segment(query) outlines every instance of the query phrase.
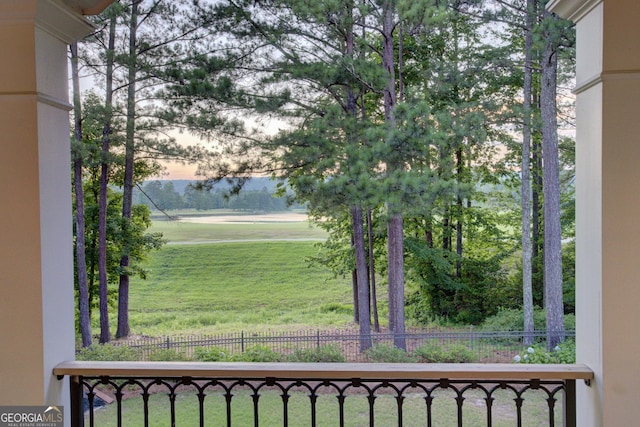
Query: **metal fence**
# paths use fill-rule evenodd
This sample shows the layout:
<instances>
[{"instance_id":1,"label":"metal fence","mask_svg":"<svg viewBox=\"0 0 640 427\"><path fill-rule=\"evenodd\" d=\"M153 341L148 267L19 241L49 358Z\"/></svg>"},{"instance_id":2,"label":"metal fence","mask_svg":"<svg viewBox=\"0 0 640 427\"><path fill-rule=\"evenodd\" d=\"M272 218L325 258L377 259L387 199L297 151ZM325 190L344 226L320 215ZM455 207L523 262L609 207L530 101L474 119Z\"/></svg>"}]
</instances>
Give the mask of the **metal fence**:
<instances>
[{"instance_id":1,"label":"metal fence","mask_svg":"<svg viewBox=\"0 0 640 427\"><path fill-rule=\"evenodd\" d=\"M193 357L195 348L217 348L228 354L242 353L257 346L265 347L285 355L293 353L296 349L312 349L327 345L332 345L340 349L346 360L352 362L360 362L367 361L367 357L359 351L359 344L362 337L354 330L325 331L319 329L282 332L243 332L209 335L165 337L138 337L134 339L114 341L112 345L132 347L139 352L141 360L150 360L153 354L163 350L175 351L189 358ZM427 330L408 331L404 336L409 353L426 344L447 348L454 346L463 346L475 355L474 362L489 363L512 362L515 355L522 352L525 347L525 331L482 331L471 328L467 330L448 330L441 327ZM387 332L371 333L371 341L374 346L381 344L392 345L394 341L394 334ZM546 331L536 331L529 336L536 342L544 342L546 338ZM566 331L564 335L568 338L575 337L575 331Z\"/></svg>"}]
</instances>

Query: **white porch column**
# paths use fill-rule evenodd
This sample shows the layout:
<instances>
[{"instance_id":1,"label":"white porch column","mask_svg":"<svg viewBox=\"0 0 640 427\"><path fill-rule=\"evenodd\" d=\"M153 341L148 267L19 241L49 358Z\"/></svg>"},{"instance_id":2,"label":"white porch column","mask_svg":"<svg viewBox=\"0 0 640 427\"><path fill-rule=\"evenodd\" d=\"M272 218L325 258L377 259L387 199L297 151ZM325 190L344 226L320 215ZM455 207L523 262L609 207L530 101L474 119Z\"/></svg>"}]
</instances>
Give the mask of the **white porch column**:
<instances>
[{"instance_id":1,"label":"white porch column","mask_svg":"<svg viewBox=\"0 0 640 427\"><path fill-rule=\"evenodd\" d=\"M65 405L66 418L69 418L68 389L50 373L54 365L74 358L74 322L71 193L70 182L69 113L67 74L67 44L89 33L92 29L80 15L57 0L1 0L0 5L0 351L0 405Z\"/></svg>"},{"instance_id":2,"label":"white porch column","mask_svg":"<svg viewBox=\"0 0 640 427\"><path fill-rule=\"evenodd\" d=\"M640 327L640 53L640 2L636 0L554 0L550 6L551 10L577 23L577 204L576 208L577 242L576 314L577 318L577 362L587 364L594 370L596 379L592 386L578 385L578 425L582 427L600 426L621 427L636 425L640 422L640 407L637 388L640 383L640 341L637 334Z\"/></svg>"}]
</instances>

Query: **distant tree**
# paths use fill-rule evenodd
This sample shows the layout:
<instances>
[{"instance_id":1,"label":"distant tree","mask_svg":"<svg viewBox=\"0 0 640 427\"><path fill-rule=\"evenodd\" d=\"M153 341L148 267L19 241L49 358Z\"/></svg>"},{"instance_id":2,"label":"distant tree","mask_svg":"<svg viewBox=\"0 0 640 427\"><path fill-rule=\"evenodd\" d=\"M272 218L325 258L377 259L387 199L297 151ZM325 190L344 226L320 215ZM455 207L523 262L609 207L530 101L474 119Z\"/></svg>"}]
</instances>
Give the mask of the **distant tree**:
<instances>
[{"instance_id":1,"label":"distant tree","mask_svg":"<svg viewBox=\"0 0 640 427\"><path fill-rule=\"evenodd\" d=\"M79 323L83 348L92 345L91 325L85 252L85 213L84 204L83 171L84 164L83 159L85 155L84 150L82 126L82 112L80 94L80 83L78 67L78 47L77 42L70 45L74 114L74 128L72 142L73 176L73 181L75 200L75 252L76 278L78 286L78 299Z\"/></svg>"},{"instance_id":2,"label":"distant tree","mask_svg":"<svg viewBox=\"0 0 640 427\"><path fill-rule=\"evenodd\" d=\"M540 101L541 106L544 184L544 265L545 301L547 340L547 348L551 349L565 339L564 318L562 267L562 239L560 201L560 173L558 143L557 77L558 73L558 57L565 34L567 23L551 13L545 10L542 25L542 41L543 45L541 60L541 78Z\"/></svg>"},{"instance_id":3,"label":"distant tree","mask_svg":"<svg viewBox=\"0 0 640 427\"><path fill-rule=\"evenodd\" d=\"M115 3L95 20L99 30L86 40L88 53L83 62L92 68L95 76L104 77L109 115L106 116L104 137L105 145L104 155L112 154L112 147L107 143L111 137L109 123L113 114L125 118L124 145L124 167L120 176L112 176L123 189L122 217L126 219L122 224L125 235L132 220L133 202L133 188L147 177L158 173L162 168L159 161L165 159L199 161L204 153L199 147L183 147L173 139L162 137L164 131L173 124L168 122L169 116L158 111L160 107L159 90L171 78L167 70L190 60L201 50L206 51L205 43L199 43L205 33L200 30L212 23L198 3L163 2L144 0L131 0ZM120 281L117 337L123 337L129 334L128 309L128 300L130 256L125 248L121 261L122 275ZM108 319L104 318L102 329L108 330ZM105 335L101 340L106 341L111 337Z\"/></svg>"}]
</instances>

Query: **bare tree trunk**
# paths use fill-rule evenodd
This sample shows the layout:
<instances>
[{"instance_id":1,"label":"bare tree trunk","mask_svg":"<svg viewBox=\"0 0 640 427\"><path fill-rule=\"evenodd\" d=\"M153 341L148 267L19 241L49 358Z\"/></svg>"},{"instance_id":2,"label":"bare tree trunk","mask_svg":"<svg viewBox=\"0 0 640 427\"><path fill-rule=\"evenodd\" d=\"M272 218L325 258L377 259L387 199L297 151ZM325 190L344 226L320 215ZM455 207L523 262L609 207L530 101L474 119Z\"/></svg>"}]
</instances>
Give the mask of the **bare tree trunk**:
<instances>
[{"instance_id":1,"label":"bare tree trunk","mask_svg":"<svg viewBox=\"0 0 640 427\"><path fill-rule=\"evenodd\" d=\"M111 125L113 105L113 75L114 53L116 26L116 17L114 13L110 20L108 48L107 53L105 107L106 115L103 129L101 153L102 158L100 178L99 223L98 263L100 296L100 336L99 343L105 343L111 340L108 313L108 292L107 269L107 233L106 226L107 214L108 176L109 164L108 162L111 133Z\"/></svg>"},{"instance_id":2,"label":"bare tree trunk","mask_svg":"<svg viewBox=\"0 0 640 427\"><path fill-rule=\"evenodd\" d=\"M553 42L553 38L548 36L542 59L541 112L543 126L544 198L544 236L545 240L544 269L547 345L548 349L552 349L565 338L563 306L562 278L562 263L560 209L560 187L558 149L556 92L557 78L557 47ZM556 19L549 12L545 11L545 19Z\"/></svg>"},{"instance_id":3,"label":"bare tree trunk","mask_svg":"<svg viewBox=\"0 0 640 427\"><path fill-rule=\"evenodd\" d=\"M141 0L132 0L129 30L128 84L127 103L126 139L125 154L125 166L123 190L123 196L122 215L125 227L129 226L132 216L132 198L134 182L135 127L136 109L136 88L137 66L136 47L138 19L138 6ZM120 262L122 272L119 279L118 308L118 323L116 337L120 338L128 336L130 332L128 303L129 285L130 280L127 270L130 264L129 248L125 247L125 252Z\"/></svg>"},{"instance_id":4,"label":"bare tree trunk","mask_svg":"<svg viewBox=\"0 0 640 427\"><path fill-rule=\"evenodd\" d=\"M371 305L373 313L374 328L375 332L380 332L380 328L377 301L377 294L375 274L374 242L373 233L373 226L372 213L371 209L367 209L367 225L369 265L369 275L371 294Z\"/></svg>"},{"instance_id":5,"label":"bare tree trunk","mask_svg":"<svg viewBox=\"0 0 640 427\"><path fill-rule=\"evenodd\" d=\"M532 289L542 295L543 282L538 279L542 270L543 272L544 262L540 258L544 251L544 243L541 237L544 229L543 224L543 214L542 216L543 204L541 198L544 185L542 178L542 152L539 135L534 136L532 132ZM534 105L539 104L539 98L534 93ZM534 293L534 303L535 301L535 291ZM541 300L539 305L543 305Z\"/></svg>"},{"instance_id":6,"label":"bare tree trunk","mask_svg":"<svg viewBox=\"0 0 640 427\"><path fill-rule=\"evenodd\" d=\"M399 348L406 349L405 332L404 300L404 251L403 218L400 207L390 202L387 207L389 211L388 228L388 269L389 303L389 327L394 336L394 345ZM382 63L387 74L388 82L384 90L384 103L385 121L390 132L397 127L394 112L396 104L394 38L393 34L394 28L394 3L387 0L383 4L383 48ZM389 173L393 173L403 167L390 161L387 165Z\"/></svg>"},{"instance_id":7,"label":"bare tree trunk","mask_svg":"<svg viewBox=\"0 0 640 427\"><path fill-rule=\"evenodd\" d=\"M462 267L463 245L463 199L458 190L456 205L456 252L457 256L456 265L456 276L459 280L462 276ZM463 150L461 146L456 151L456 171L458 183L462 183L464 178L463 177L464 169Z\"/></svg>"},{"instance_id":8,"label":"bare tree trunk","mask_svg":"<svg viewBox=\"0 0 640 427\"><path fill-rule=\"evenodd\" d=\"M433 248L434 244L433 233L433 221L430 215L428 215L428 216L425 220L425 229L426 227L425 236L425 240L429 248Z\"/></svg>"},{"instance_id":9,"label":"bare tree trunk","mask_svg":"<svg viewBox=\"0 0 640 427\"><path fill-rule=\"evenodd\" d=\"M448 251L452 251L451 242L451 237L450 214L450 207L448 202L444 202L448 204L445 206L443 216L444 214L442 229L443 227L442 236L442 246L443 250Z\"/></svg>"},{"instance_id":10,"label":"bare tree trunk","mask_svg":"<svg viewBox=\"0 0 640 427\"><path fill-rule=\"evenodd\" d=\"M359 329L360 341L360 352L364 352L371 347L371 325L369 299L370 301L369 290L368 272L364 234L362 207L354 206L351 210L355 252L358 296Z\"/></svg>"},{"instance_id":11,"label":"bare tree trunk","mask_svg":"<svg viewBox=\"0 0 640 427\"><path fill-rule=\"evenodd\" d=\"M75 42L70 45L71 59L74 116L74 139L78 145L74 151L74 184L76 212L75 218L76 224L76 239L75 244L76 267L78 286L78 301L80 328L83 348L92 345L91 328L91 322L89 308L88 282L85 252L85 221L83 175L83 158L82 145L83 141L82 126L82 116L78 64L78 46Z\"/></svg>"},{"instance_id":12,"label":"bare tree trunk","mask_svg":"<svg viewBox=\"0 0 640 427\"><path fill-rule=\"evenodd\" d=\"M531 193L530 170L531 116L532 79L533 67L532 63L533 51L533 42L534 0L527 0L527 28L525 38L525 54L523 100L523 140L521 174L522 232L522 272L524 327L524 345L531 345L533 341L534 324L533 311L532 270L531 218Z\"/></svg>"},{"instance_id":13,"label":"bare tree trunk","mask_svg":"<svg viewBox=\"0 0 640 427\"><path fill-rule=\"evenodd\" d=\"M359 308L358 293L358 287L357 270L355 267L352 271L352 287L353 301L354 311L353 316L355 324L359 324L360 320ZM355 254L355 245L351 245L354 249Z\"/></svg>"}]
</instances>

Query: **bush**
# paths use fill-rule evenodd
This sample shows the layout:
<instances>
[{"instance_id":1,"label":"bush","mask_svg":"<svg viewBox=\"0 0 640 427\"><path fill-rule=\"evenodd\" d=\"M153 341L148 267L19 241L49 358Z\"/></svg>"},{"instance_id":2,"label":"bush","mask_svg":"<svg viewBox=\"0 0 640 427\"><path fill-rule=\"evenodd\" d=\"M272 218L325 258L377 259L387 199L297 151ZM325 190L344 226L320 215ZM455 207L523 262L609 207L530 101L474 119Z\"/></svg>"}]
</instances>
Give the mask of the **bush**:
<instances>
[{"instance_id":1,"label":"bush","mask_svg":"<svg viewBox=\"0 0 640 427\"><path fill-rule=\"evenodd\" d=\"M150 361L187 361L192 360L187 354L171 349L155 349L150 352L148 359Z\"/></svg>"},{"instance_id":2,"label":"bush","mask_svg":"<svg viewBox=\"0 0 640 427\"><path fill-rule=\"evenodd\" d=\"M319 347L306 349L296 349L292 355L287 359L291 362L318 363L338 363L345 362L346 360L340 348L334 345L324 345Z\"/></svg>"},{"instance_id":3,"label":"bush","mask_svg":"<svg viewBox=\"0 0 640 427\"><path fill-rule=\"evenodd\" d=\"M199 347L194 349L194 358L199 361L211 362L215 362L224 361L228 360L229 356L224 350L216 347L205 348L203 347Z\"/></svg>"},{"instance_id":4,"label":"bush","mask_svg":"<svg viewBox=\"0 0 640 427\"><path fill-rule=\"evenodd\" d=\"M515 356L514 361L515 363L536 364L575 364L575 340L566 340L566 341L558 345L552 351L547 352L545 347L539 345L535 345L527 348L523 353Z\"/></svg>"},{"instance_id":5,"label":"bush","mask_svg":"<svg viewBox=\"0 0 640 427\"><path fill-rule=\"evenodd\" d=\"M424 344L415 350L414 354L420 362L429 363L470 363L474 362L476 358L475 354L464 345L456 344L447 347L434 345L435 344Z\"/></svg>"},{"instance_id":6,"label":"bush","mask_svg":"<svg viewBox=\"0 0 640 427\"><path fill-rule=\"evenodd\" d=\"M283 355L277 352L266 346L255 346L248 349L243 353L233 355L228 359L231 361L254 362L281 362L285 359Z\"/></svg>"},{"instance_id":7,"label":"bush","mask_svg":"<svg viewBox=\"0 0 640 427\"><path fill-rule=\"evenodd\" d=\"M128 346L123 346L108 344L94 344L90 346L82 348L77 352L76 356L77 360L92 361L136 361L141 359L140 353L138 350Z\"/></svg>"},{"instance_id":8,"label":"bush","mask_svg":"<svg viewBox=\"0 0 640 427\"><path fill-rule=\"evenodd\" d=\"M522 331L524 328L524 317L522 309L500 309L497 314L486 319L481 325L482 330L491 331ZM546 325L545 312L542 308L534 308L534 329L539 330L545 330ZM565 321L565 329L570 330L575 330L575 315L567 313L564 317Z\"/></svg>"},{"instance_id":9,"label":"bush","mask_svg":"<svg viewBox=\"0 0 640 427\"><path fill-rule=\"evenodd\" d=\"M407 363L416 362L416 359L405 351L390 344L376 344L365 352L366 357L370 362L385 363Z\"/></svg>"}]
</instances>

